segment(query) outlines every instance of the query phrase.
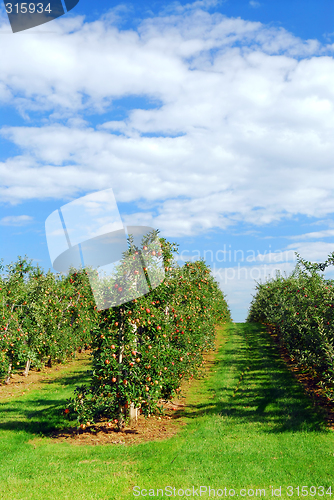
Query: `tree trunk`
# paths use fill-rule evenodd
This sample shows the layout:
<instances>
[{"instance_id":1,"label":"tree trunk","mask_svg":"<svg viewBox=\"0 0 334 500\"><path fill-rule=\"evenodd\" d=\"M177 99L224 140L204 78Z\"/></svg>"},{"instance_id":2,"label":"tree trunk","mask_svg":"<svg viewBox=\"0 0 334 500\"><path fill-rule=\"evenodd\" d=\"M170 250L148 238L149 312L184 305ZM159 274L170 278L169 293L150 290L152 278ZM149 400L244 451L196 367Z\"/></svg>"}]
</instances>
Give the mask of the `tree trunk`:
<instances>
[{"instance_id":1,"label":"tree trunk","mask_svg":"<svg viewBox=\"0 0 334 500\"><path fill-rule=\"evenodd\" d=\"M130 405L129 412L130 426L135 426L137 423L137 415L138 409L134 407L134 403L131 403Z\"/></svg>"},{"instance_id":2,"label":"tree trunk","mask_svg":"<svg viewBox=\"0 0 334 500\"><path fill-rule=\"evenodd\" d=\"M12 362L10 362L9 366L6 381L5 379L5 384L9 384L10 382L10 376L12 368Z\"/></svg>"},{"instance_id":3,"label":"tree trunk","mask_svg":"<svg viewBox=\"0 0 334 500\"><path fill-rule=\"evenodd\" d=\"M137 407L136 409L133 402L130 402L129 407L129 420L130 426L135 427L137 423L138 413L137 414L138 410ZM137 334L138 328L136 324L134 324L133 327L133 332L136 334L135 339L135 349L138 353L137 348L138 350L138 336Z\"/></svg>"},{"instance_id":4,"label":"tree trunk","mask_svg":"<svg viewBox=\"0 0 334 500\"><path fill-rule=\"evenodd\" d=\"M24 376L27 377L29 372L30 368L31 361L30 358L28 358L26 364L24 372Z\"/></svg>"},{"instance_id":5,"label":"tree trunk","mask_svg":"<svg viewBox=\"0 0 334 500\"><path fill-rule=\"evenodd\" d=\"M121 310L121 315L122 315L120 327L119 332L119 347L120 345L119 352L118 360L119 366L119 371L117 377L117 384L119 388L119 386L121 382L121 375L123 358L124 348L124 327L123 310ZM118 409L118 431L122 431L124 427L124 418L123 407L121 402L119 402Z\"/></svg>"},{"instance_id":6,"label":"tree trunk","mask_svg":"<svg viewBox=\"0 0 334 500\"><path fill-rule=\"evenodd\" d=\"M47 365L49 368L52 368L52 359L51 354L48 360Z\"/></svg>"}]
</instances>

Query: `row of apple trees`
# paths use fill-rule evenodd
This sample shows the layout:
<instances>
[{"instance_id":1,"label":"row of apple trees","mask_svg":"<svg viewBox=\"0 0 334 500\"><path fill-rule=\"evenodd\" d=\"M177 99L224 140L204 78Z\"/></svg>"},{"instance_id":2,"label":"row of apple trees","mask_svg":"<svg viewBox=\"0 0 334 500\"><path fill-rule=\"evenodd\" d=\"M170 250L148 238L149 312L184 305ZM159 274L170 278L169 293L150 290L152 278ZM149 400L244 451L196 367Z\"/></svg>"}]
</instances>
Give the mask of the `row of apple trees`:
<instances>
[{"instance_id":1,"label":"row of apple trees","mask_svg":"<svg viewBox=\"0 0 334 500\"><path fill-rule=\"evenodd\" d=\"M295 269L289 277L284 278L279 275L263 284L257 284L257 292L252 301L247 320L249 322L260 322L276 332L280 340L287 348L291 356L298 364L308 368L320 379L319 384L329 399L334 402L334 280L328 280L318 273L324 270L326 266L334 263L334 251L328 258L325 264L316 264L303 260L297 253L297 264Z\"/></svg>"},{"instance_id":2,"label":"row of apple trees","mask_svg":"<svg viewBox=\"0 0 334 500\"><path fill-rule=\"evenodd\" d=\"M167 400L180 391L181 380L193 378L200 373L203 367L203 354L214 347L215 325L219 322L231 321L230 312L223 293L206 265L202 260L178 266L173 255L177 250L177 246L160 238L166 274L162 283L145 295L99 312L99 326L95 328L92 342L93 354L93 368L90 386L83 385L76 388L73 397L67 401L64 411L72 421L76 419L83 426L101 420L117 423L120 430L129 417L130 410L137 409L146 416L162 410L161 400ZM155 255L154 235L143 241L141 249L131 243L131 248L120 265L113 280L106 283L105 292L112 290L124 294L138 278L134 271L137 260L145 249L145 261L147 266L154 266L149 259L150 254Z\"/></svg>"},{"instance_id":3,"label":"row of apple trees","mask_svg":"<svg viewBox=\"0 0 334 500\"><path fill-rule=\"evenodd\" d=\"M85 272L76 273L67 276L53 274L50 270L45 276L37 264L35 268L27 259L19 256L18 261L7 266L7 274L0 277L0 378L8 383L12 374L19 371L27 376L31 367L39 369L46 365L51 366L53 362L63 362L74 357L77 351L90 347L91 339L91 330L98 322L98 316L92 292ZM4 270L2 263L0 269Z\"/></svg>"}]
</instances>

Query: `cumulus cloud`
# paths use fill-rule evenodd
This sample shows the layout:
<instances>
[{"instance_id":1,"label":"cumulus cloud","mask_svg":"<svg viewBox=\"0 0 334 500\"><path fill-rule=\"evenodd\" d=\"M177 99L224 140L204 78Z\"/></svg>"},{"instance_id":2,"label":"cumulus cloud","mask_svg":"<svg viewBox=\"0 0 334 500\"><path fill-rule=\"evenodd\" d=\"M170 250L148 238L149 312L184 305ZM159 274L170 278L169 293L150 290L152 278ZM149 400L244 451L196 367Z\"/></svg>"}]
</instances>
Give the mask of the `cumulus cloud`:
<instances>
[{"instance_id":1,"label":"cumulus cloud","mask_svg":"<svg viewBox=\"0 0 334 500\"><path fill-rule=\"evenodd\" d=\"M143 20L136 30L120 30L111 15L90 23L82 17L61 18L53 23L55 34L37 35L17 35L0 55L1 72L0 94L27 118L32 111L39 111L45 120L38 126L3 127L0 134L21 149L21 154L0 162L0 194L2 202L15 205L31 199L71 199L91 191L113 187L117 201L138 203L132 215L123 215L130 222L141 221L161 229L166 236L196 235L214 228L226 229L243 220L257 226L275 223L298 214L323 218L334 212L332 162L334 154L333 134L334 130L334 76L333 45L322 45L316 40L302 40L283 29L271 28L262 24L206 12L202 9L214 3L210 0L184 6L173 14ZM149 109L132 108L123 120L105 118L103 112L112 113L115 100L130 96L140 96L154 103ZM96 126L90 125L90 113L100 113L100 123Z\"/></svg>"}]
</instances>

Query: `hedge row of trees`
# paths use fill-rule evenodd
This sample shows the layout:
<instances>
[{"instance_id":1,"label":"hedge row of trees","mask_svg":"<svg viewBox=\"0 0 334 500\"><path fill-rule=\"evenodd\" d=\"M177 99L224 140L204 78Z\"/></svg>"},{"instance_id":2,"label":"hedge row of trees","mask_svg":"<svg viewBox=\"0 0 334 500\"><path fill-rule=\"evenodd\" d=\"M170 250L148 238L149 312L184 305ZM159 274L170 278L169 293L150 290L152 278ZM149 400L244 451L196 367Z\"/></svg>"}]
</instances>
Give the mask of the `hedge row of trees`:
<instances>
[{"instance_id":1,"label":"hedge row of trees","mask_svg":"<svg viewBox=\"0 0 334 500\"><path fill-rule=\"evenodd\" d=\"M292 359L296 360L298 364L308 367L312 372L320 378L320 385L324 390L328 398L334 402L334 281L325 279L318 273L334 261L334 253L332 253L325 264L314 264L304 260L297 253L297 265L291 276L283 278L279 275L263 284L257 284L257 292L252 301L247 319L248 322L259 322L273 329L288 350Z\"/></svg>"},{"instance_id":2,"label":"hedge row of trees","mask_svg":"<svg viewBox=\"0 0 334 500\"><path fill-rule=\"evenodd\" d=\"M66 276L53 274L50 270L45 275L37 264L35 268L27 259L19 256L18 261L7 266L7 276L0 276L0 305L2 309L0 317L0 375L8 383L12 373L24 370L24 375L28 375L30 367L39 369L47 363L50 367L53 362L63 362L74 357L77 350L81 350L90 347L91 339L91 329L98 323L98 315L90 286L85 271ZM0 265L2 271L5 266Z\"/></svg>"},{"instance_id":3,"label":"hedge row of trees","mask_svg":"<svg viewBox=\"0 0 334 500\"><path fill-rule=\"evenodd\" d=\"M93 352L93 372L90 386L80 386L76 388L74 397L67 401L65 411L71 419L75 417L82 426L104 419L117 423L118 427L122 428L126 420L135 414L138 408L145 416L162 410L161 400L170 398L179 391L181 381L198 375L203 364L203 354L214 346L215 326L218 322L226 322L231 320L230 313L224 295L203 261L187 263L180 268L175 261L173 255L177 247L160 238L167 273L163 283L148 294L119 306L101 311L99 325L95 332L92 344ZM143 250L132 245L126 258L120 266L113 281L109 283L109 288L126 286L122 279L132 261ZM147 255L155 250L150 248L150 241L146 240L143 247Z\"/></svg>"}]
</instances>

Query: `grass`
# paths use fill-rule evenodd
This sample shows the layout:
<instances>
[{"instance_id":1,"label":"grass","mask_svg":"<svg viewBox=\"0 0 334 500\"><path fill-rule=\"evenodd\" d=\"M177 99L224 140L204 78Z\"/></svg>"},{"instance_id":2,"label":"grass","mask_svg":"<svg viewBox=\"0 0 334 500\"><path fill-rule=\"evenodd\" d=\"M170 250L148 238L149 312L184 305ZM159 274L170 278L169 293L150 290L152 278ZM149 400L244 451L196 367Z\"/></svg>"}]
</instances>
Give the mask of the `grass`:
<instances>
[{"instance_id":1,"label":"grass","mask_svg":"<svg viewBox=\"0 0 334 500\"><path fill-rule=\"evenodd\" d=\"M215 354L209 377L193 383L187 398L188 403L182 417L187 423L177 436L167 440L130 446L113 445L93 446L77 446L64 442L54 442L46 435L51 429L68 425L59 412L65 400L72 395L74 386L85 381L87 365L72 365L66 370L25 394L0 404L0 498L15 500L65 499L78 500L112 500L138 498L131 489L135 486L147 490L147 497L162 498L162 490L167 486L177 489L168 496L179 498L178 489L190 488L193 497L193 486L201 498L213 498L213 492L209 495L199 491L200 486L221 490L223 498L232 488L240 498L240 489L253 490L256 497L260 496L259 488L265 489L265 496L273 498L272 490L281 487L281 499L298 498L296 488L291 496L287 495L287 486L299 487L306 486L325 487L324 498L332 498L326 492L330 485L334 494L334 433L326 428L321 414L316 412L311 402L279 357L273 341L260 325L248 324L230 324L218 329L219 350ZM32 439L37 435L43 436L40 440Z\"/></svg>"}]
</instances>

